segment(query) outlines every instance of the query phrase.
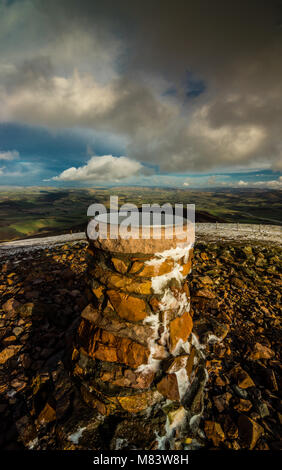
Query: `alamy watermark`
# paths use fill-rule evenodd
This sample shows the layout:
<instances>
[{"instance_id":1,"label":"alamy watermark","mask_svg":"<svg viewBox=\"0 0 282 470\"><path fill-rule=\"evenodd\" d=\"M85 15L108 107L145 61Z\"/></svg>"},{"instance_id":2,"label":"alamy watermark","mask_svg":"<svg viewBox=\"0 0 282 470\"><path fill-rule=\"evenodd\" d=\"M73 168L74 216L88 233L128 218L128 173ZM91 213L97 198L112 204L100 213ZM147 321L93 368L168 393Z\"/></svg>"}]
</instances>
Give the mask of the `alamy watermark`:
<instances>
[{"instance_id":1,"label":"alamy watermark","mask_svg":"<svg viewBox=\"0 0 282 470\"><path fill-rule=\"evenodd\" d=\"M95 203L89 206L86 216L91 217L87 227L87 234L88 238L93 240L100 239L116 239L120 238L125 239L153 239L161 239L159 238L171 239L177 236L178 239L191 241L194 236L195 230L195 204L189 204L186 205L165 203L163 205L155 204L143 204L140 209L134 204L128 203L124 204L119 208L118 196L111 196L108 210L103 204Z\"/></svg>"}]
</instances>

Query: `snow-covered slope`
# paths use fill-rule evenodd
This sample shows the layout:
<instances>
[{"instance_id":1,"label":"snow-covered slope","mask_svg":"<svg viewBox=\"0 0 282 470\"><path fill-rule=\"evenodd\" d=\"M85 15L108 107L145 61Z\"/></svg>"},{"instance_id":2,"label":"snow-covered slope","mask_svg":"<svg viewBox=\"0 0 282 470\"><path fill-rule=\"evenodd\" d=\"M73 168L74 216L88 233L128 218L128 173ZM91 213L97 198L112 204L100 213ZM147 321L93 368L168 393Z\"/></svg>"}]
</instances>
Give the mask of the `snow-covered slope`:
<instances>
[{"instance_id":1,"label":"snow-covered slope","mask_svg":"<svg viewBox=\"0 0 282 470\"><path fill-rule=\"evenodd\" d=\"M206 240L212 241L215 240L221 240L252 241L272 243L282 245L282 226L264 225L213 223L196 223L196 237L197 241ZM0 243L0 258L2 258L9 253L9 255L19 252L21 250L30 251L38 249L42 247L52 246L66 243L67 242L75 242L87 239L84 232L79 233L76 233L49 237L20 240L9 242Z\"/></svg>"}]
</instances>

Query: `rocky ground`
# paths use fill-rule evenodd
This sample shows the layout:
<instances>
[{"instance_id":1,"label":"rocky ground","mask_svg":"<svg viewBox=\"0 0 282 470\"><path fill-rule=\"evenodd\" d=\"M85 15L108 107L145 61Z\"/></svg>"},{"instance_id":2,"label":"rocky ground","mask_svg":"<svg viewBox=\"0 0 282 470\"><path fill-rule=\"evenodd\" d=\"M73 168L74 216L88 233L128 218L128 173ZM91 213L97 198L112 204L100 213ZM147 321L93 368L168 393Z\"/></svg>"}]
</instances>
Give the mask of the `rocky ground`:
<instances>
[{"instance_id":1,"label":"rocky ground","mask_svg":"<svg viewBox=\"0 0 282 470\"><path fill-rule=\"evenodd\" d=\"M194 327L202 343L210 328L211 333L224 338L221 342L210 341L207 350L207 367L209 379L205 395L205 407L201 427L209 441L209 446L233 449L247 448L252 449L277 449L281 447L281 429L282 419L281 396L279 392L281 388L281 254L280 248L244 245L198 245L195 254L194 267L191 279L194 313Z\"/></svg>"},{"instance_id":2,"label":"rocky ground","mask_svg":"<svg viewBox=\"0 0 282 470\"><path fill-rule=\"evenodd\" d=\"M0 449L74 449L78 448L99 449L113 448L113 436L115 435L115 448L124 448L124 437L128 432L138 448L154 448L155 439L150 427L141 430L124 420L115 421L102 418L82 402L68 374L68 355L80 313L88 302L85 295L86 243L82 241L30 252L19 252L3 260L0 277L0 342ZM196 243L193 272L189 277L194 315L194 329L201 343L206 345L207 367L209 378L205 393L205 408L200 424L198 439L203 448L246 449L280 449L282 416L281 391L281 247L268 245L231 243ZM187 434L186 440L179 444L179 448L191 445L193 437Z\"/></svg>"}]
</instances>

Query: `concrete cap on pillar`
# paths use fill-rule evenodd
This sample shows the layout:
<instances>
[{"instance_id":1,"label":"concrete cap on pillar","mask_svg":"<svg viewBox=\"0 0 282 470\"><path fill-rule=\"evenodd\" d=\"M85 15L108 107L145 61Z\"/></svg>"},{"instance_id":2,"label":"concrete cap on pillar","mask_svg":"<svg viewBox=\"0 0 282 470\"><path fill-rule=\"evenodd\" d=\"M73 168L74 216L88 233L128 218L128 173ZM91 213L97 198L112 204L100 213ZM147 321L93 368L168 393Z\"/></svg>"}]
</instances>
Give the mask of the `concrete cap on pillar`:
<instances>
[{"instance_id":1,"label":"concrete cap on pillar","mask_svg":"<svg viewBox=\"0 0 282 470\"><path fill-rule=\"evenodd\" d=\"M163 213L156 214L149 213L131 212L130 215L126 212L112 212L98 215L93 219L94 223L92 228L91 225L88 230L88 236L91 243L94 247L114 252L152 254L179 247L189 246L194 243L195 237L195 226L194 222L182 217ZM93 234L98 229L99 234L95 240ZM129 231L127 231L127 226L129 226Z\"/></svg>"}]
</instances>

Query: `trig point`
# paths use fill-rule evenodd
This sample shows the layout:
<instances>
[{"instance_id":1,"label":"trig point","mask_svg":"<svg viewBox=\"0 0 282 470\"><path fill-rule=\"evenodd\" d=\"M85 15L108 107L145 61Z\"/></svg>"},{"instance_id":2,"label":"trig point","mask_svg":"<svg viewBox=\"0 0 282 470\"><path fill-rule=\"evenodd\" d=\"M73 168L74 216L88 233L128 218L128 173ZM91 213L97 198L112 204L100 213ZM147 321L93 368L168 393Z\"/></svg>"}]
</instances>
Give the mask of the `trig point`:
<instances>
[{"instance_id":1,"label":"trig point","mask_svg":"<svg viewBox=\"0 0 282 470\"><path fill-rule=\"evenodd\" d=\"M177 222L171 227L173 234L168 240L165 235L166 227L162 219L160 228L161 236L157 239L151 237L146 239L134 237L110 239L110 231L109 214L104 214L99 218L109 236L89 241L88 254L88 294L89 304L82 312L72 356L73 364L73 374L79 386L82 397L89 406L94 407L103 415L149 415L162 408L167 417L166 434L171 433L177 427L192 425L196 415L200 415L202 403L201 394L206 377L204 359L194 333L189 288L186 278L192 267L194 233L192 227L187 225L184 229L192 231L189 236L181 239ZM117 222L121 224L122 219L120 216ZM141 227L136 227L136 231L141 231Z\"/></svg>"}]
</instances>

